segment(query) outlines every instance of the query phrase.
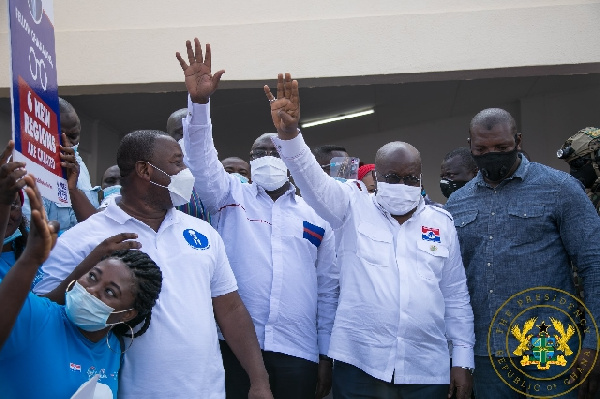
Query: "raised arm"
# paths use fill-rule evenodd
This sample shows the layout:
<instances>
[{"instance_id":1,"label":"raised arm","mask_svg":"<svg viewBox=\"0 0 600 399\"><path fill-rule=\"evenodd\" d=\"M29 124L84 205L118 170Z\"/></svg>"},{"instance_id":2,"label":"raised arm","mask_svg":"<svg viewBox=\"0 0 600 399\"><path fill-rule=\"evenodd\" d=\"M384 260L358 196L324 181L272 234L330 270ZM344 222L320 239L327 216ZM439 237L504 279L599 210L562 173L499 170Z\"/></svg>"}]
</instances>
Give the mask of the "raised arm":
<instances>
[{"instance_id":1,"label":"raised arm","mask_svg":"<svg viewBox=\"0 0 600 399\"><path fill-rule=\"evenodd\" d=\"M73 280L77 280L89 271L106 256L116 251L130 249L141 249L141 243L134 241L138 236L134 233L121 233L114 236L109 237L103 241L78 265L72 271L58 286L48 293L41 295L48 298L54 302L61 304L65 304L65 293L68 286Z\"/></svg>"},{"instance_id":2,"label":"raised arm","mask_svg":"<svg viewBox=\"0 0 600 399\"><path fill-rule=\"evenodd\" d=\"M286 165L290 171L306 202L324 219L330 223L332 228L336 229L344 223L351 201L352 189L349 185L342 184L329 176L324 172L305 143L298 129L300 117L300 102L298 84L297 80L292 80L290 74L286 73L284 78L283 74L278 74L277 93L277 99L273 95L268 86L264 86L265 93L270 103L271 114L274 125L278 133L278 139L272 139Z\"/></svg>"},{"instance_id":3,"label":"raised arm","mask_svg":"<svg viewBox=\"0 0 600 399\"><path fill-rule=\"evenodd\" d=\"M26 163L20 162L9 162L14 146L14 141L10 140L4 150L0 155L0 236L4 238L10 215L11 204L14 202L16 193L25 186L25 182L22 178L27 173L24 168Z\"/></svg>"},{"instance_id":4,"label":"raised arm","mask_svg":"<svg viewBox=\"0 0 600 399\"><path fill-rule=\"evenodd\" d=\"M58 222L47 222L41 196L38 191L33 176L27 175L22 179L27 186L25 190L30 200L31 212L31 220L29 236L25 250L0 283L0 349L9 336L21 309L29 293L31 285L39 267L47 258L56 241L59 229Z\"/></svg>"},{"instance_id":5,"label":"raised arm","mask_svg":"<svg viewBox=\"0 0 600 399\"><path fill-rule=\"evenodd\" d=\"M67 181L72 207L78 222L82 222L98 211L90 201L86 194L77 188L77 184L80 171L80 167L76 159L74 150L67 136L63 132L62 137L64 146L60 146L61 152L60 156L61 160L61 166L67 170Z\"/></svg>"},{"instance_id":6,"label":"raised arm","mask_svg":"<svg viewBox=\"0 0 600 399\"><path fill-rule=\"evenodd\" d=\"M211 74L211 51L210 44L206 44L206 54L204 58L199 40L194 38L194 50L190 41L186 42L188 63L181 56L179 52L175 54L184 73L186 87L189 93L188 102L188 117L182 121L184 134L183 138L186 155L184 161L196 179L195 184L195 189L208 211L212 214L219 209L231 189L232 180L218 160L218 155L212 137L212 127L210 117L210 97L216 90L224 70Z\"/></svg>"}]
</instances>

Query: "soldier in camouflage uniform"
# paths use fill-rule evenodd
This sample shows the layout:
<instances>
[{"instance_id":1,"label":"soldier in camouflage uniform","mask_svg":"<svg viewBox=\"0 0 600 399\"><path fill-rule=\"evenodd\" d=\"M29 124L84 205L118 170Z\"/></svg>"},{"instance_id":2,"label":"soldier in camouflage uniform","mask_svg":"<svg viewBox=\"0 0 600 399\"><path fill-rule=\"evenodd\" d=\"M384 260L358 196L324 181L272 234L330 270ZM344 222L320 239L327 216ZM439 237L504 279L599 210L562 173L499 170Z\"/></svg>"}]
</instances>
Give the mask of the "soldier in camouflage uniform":
<instances>
[{"instance_id":1,"label":"soldier in camouflage uniform","mask_svg":"<svg viewBox=\"0 0 600 399\"><path fill-rule=\"evenodd\" d=\"M570 174L577 179L581 181L585 188L585 190L600 216L600 171L598 162L600 161L600 129L593 127L586 127L567 139L563 146L557 152L558 158L565 160L570 166Z\"/></svg>"},{"instance_id":2,"label":"soldier in camouflage uniform","mask_svg":"<svg viewBox=\"0 0 600 399\"><path fill-rule=\"evenodd\" d=\"M570 166L570 174L577 179L584 185L586 193L592 202L600 216L600 172L598 163L600 160L600 129L593 127L586 127L570 137L566 141L563 145L557 152L558 158L566 161ZM582 281L578 276L576 266L572 264L575 284L577 293L583 298Z\"/></svg>"}]
</instances>

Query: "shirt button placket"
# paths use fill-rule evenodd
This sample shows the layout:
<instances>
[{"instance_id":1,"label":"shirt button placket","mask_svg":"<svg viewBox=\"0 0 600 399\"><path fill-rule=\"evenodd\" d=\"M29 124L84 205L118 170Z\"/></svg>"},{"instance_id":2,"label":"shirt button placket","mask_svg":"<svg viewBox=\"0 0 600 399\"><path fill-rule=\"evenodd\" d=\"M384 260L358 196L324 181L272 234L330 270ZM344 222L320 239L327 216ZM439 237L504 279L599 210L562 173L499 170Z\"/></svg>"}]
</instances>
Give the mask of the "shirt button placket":
<instances>
[{"instance_id":1,"label":"shirt button placket","mask_svg":"<svg viewBox=\"0 0 600 399\"><path fill-rule=\"evenodd\" d=\"M486 254L489 261L485 264L487 265L485 272L486 278L486 284L489 298L488 302L490 306L489 310L492 318L495 312L495 307L494 300L491 298L494 292L495 284L495 278L494 269L491 267L494 253L494 235L496 235L497 221L495 209L496 207L496 203L500 201L497 195L498 191L493 189L493 194L490 199L490 206L488 215L488 243L486 246Z\"/></svg>"}]
</instances>

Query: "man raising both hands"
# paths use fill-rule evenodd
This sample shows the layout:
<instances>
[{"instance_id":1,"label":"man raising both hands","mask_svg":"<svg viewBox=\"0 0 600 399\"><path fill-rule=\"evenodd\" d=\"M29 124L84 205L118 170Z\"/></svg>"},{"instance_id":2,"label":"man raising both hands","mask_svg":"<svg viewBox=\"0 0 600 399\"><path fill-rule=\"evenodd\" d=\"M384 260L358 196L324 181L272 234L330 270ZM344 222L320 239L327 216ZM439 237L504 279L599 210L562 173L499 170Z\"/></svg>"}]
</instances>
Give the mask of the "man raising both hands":
<instances>
[{"instance_id":1,"label":"man raising both hands","mask_svg":"<svg viewBox=\"0 0 600 399\"><path fill-rule=\"evenodd\" d=\"M333 233L328 223L323 219L295 193L296 189L288 180L288 172L271 140L275 133L265 133L256 139L251 149L252 184L243 184L238 177L228 174L218 159L212 136L210 116L210 97L216 89L223 70L211 75L211 52L208 43L204 60L199 40L195 39L195 52L190 41L186 42L189 65L177 54L189 93L188 118L183 121L185 160L195 178L195 189L210 213L212 223L223 238L227 255L238 283L240 296L252 317L274 397L278 399L319 399L328 393L331 385L332 361L326 356L338 298L338 284ZM248 377L232 354L227 341L221 341L227 398L246 398L249 387Z\"/></svg>"}]
</instances>

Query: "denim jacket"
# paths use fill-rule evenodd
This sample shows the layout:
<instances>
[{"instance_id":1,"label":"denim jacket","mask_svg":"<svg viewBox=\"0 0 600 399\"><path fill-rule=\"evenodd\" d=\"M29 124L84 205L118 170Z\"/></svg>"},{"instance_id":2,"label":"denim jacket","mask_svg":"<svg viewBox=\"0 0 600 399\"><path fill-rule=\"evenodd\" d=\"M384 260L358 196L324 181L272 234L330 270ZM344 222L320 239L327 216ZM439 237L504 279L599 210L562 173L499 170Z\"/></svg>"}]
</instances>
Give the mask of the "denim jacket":
<instances>
[{"instance_id":1,"label":"denim jacket","mask_svg":"<svg viewBox=\"0 0 600 399\"><path fill-rule=\"evenodd\" d=\"M488 332L496 312L511 296L529 288L538 287L551 287L565 291L570 294L575 293L571 270L571 261L577 266L584 281L586 304L596 321L600 321L600 219L579 182L565 173L521 157L521 163L512 176L504 180L495 189L487 184L480 173L464 187L451 195L445 207L452 214L459 238L475 320L475 355L488 356ZM511 334L490 334L489 346L492 352L500 356L506 346L506 335L513 339ZM595 328L590 321L591 330L585 336L583 347L595 349L597 337ZM536 325L544 320L546 324L550 323L547 308L540 308ZM522 309L512 307L512 314L518 314Z\"/></svg>"}]
</instances>

